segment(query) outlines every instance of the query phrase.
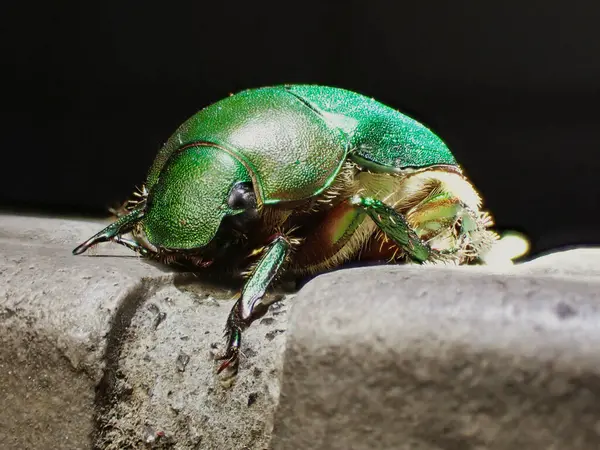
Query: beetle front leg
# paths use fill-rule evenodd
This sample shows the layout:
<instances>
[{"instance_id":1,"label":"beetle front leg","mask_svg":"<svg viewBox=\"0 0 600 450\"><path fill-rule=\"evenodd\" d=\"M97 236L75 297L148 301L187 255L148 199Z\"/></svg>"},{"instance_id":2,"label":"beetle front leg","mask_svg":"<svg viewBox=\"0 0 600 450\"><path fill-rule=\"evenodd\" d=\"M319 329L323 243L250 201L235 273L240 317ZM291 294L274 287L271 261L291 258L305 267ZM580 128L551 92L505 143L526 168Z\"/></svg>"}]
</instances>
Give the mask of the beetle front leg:
<instances>
[{"instance_id":1,"label":"beetle front leg","mask_svg":"<svg viewBox=\"0 0 600 450\"><path fill-rule=\"evenodd\" d=\"M420 239L417 234L407 222L403 215L399 213L392 207L376 199L356 195L349 200L351 204L365 211L380 229L409 255L414 260L421 263L431 258L435 251L430 246Z\"/></svg>"},{"instance_id":2,"label":"beetle front leg","mask_svg":"<svg viewBox=\"0 0 600 450\"><path fill-rule=\"evenodd\" d=\"M291 250L291 242L285 235L277 235L270 243L251 274L245 285L239 298L230 312L226 325L227 347L225 353L216 359L224 361L216 372L220 373L227 368L231 369L234 376L238 369L242 332L250 326L252 322L265 314L269 305L260 302L266 290L280 270Z\"/></svg>"}]
</instances>

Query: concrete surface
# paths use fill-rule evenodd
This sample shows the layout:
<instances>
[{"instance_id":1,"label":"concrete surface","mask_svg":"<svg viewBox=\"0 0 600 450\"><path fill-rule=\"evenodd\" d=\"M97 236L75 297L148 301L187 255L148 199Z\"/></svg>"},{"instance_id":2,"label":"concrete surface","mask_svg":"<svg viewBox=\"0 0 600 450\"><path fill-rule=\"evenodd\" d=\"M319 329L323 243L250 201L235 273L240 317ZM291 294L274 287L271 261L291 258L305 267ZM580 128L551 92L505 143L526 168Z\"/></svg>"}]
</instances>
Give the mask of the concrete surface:
<instances>
[{"instance_id":1,"label":"concrete surface","mask_svg":"<svg viewBox=\"0 0 600 450\"><path fill-rule=\"evenodd\" d=\"M245 373L231 389L224 389L216 377L209 351L218 344L234 292L205 283L200 288L194 278L139 259L125 248L112 244L99 245L89 256L74 257L70 252L75 245L99 230L101 223L47 218L0 215L0 404L0 449L85 449L95 447L104 449L173 448L177 449L224 448L262 448L267 446L278 389L286 319L285 301L245 334Z\"/></svg>"},{"instance_id":2,"label":"concrete surface","mask_svg":"<svg viewBox=\"0 0 600 450\"><path fill-rule=\"evenodd\" d=\"M454 449L595 449L600 448L600 334L598 304L600 289L600 249L583 249L556 253L513 268L375 267L342 270L315 278L246 332L243 350L246 355L236 384L226 389L215 376L211 352L221 345L222 327L236 290L141 260L120 246L103 244L89 256L72 257L70 249L103 226L95 222L0 214L0 449L265 449L358 449L369 448Z\"/></svg>"},{"instance_id":3,"label":"concrete surface","mask_svg":"<svg viewBox=\"0 0 600 450\"><path fill-rule=\"evenodd\" d=\"M490 268L395 266L350 269L323 275L306 284L296 297L290 319L279 408L277 412L272 448L279 450L304 448L317 449L590 449L600 449L600 278L584 274L597 271L600 264L600 250L561 253L500 272ZM560 265L571 262L578 263L572 270Z\"/></svg>"},{"instance_id":4,"label":"concrete surface","mask_svg":"<svg viewBox=\"0 0 600 450\"><path fill-rule=\"evenodd\" d=\"M2 216L0 220L0 341L0 447L11 449L63 448L68 449L88 448L93 428L95 388L103 377L106 343L117 311L139 287L141 277L148 275L160 276L162 272L153 268L148 269L131 257L99 258L73 258L69 251L72 243L96 229L97 224L49 219Z\"/></svg>"},{"instance_id":5,"label":"concrete surface","mask_svg":"<svg viewBox=\"0 0 600 450\"><path fill-rule=\"evenodd\" d=\"M193 279L175 280L149 295L131 322L118 362L118 379L113 393L119 400L111 403L102 417L104 423L99 442L102 449L142 448L145 443L151 448L201 449L266 449L271 435L274 411L279 395L279 384L284 337L283 333L287 326L287 299L245 332L241 374L231 388L224 388L216 376L212 351L222 351L224 322L233 303L233 292L198 287Z\"/></svg>"}]
</instances>

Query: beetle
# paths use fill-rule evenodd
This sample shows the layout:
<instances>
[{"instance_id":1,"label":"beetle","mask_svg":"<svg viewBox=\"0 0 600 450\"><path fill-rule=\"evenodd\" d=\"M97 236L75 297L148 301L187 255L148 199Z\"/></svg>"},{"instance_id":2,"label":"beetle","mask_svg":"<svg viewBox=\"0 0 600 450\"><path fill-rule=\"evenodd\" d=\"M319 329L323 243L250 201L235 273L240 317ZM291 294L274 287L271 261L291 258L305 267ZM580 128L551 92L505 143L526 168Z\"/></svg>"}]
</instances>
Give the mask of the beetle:
<instances>
[{"instance_id":1,"label":"beetle","mask_svg":"<svg viewBox=\"0 0 600 450\"><path fill-rule=\"evenodd\" d=\"M81 254L91 246L104 241L114 241L144 255L166 262L186 261L197 267L212 265L248 271L246 282L226 321L226 348L220 359L219 373L228 368L235 375L238 371L242 332L267 311L269 304L263 299L266 289L284 272L298 276L321 273L349 261L374 261L466 264L478 261L496 239L490 215L482 210L480 196L465 175L445 143L434 133L415 120L371 98L344 89L312 85L285 85L245 90L206 107L184 122L161 148L148 174L146 183L128 207L127 213L73 250L73 254Z\"/></svg>"}]
</instances>

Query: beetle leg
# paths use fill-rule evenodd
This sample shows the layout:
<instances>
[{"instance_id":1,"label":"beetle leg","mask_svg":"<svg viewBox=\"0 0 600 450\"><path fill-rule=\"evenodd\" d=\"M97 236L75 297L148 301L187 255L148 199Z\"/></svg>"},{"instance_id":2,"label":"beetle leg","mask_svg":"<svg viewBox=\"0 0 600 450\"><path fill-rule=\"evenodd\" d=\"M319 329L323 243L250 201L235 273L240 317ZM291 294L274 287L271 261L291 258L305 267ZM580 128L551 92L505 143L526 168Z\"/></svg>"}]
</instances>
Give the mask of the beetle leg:
<instances>
[{"instance_id":1,"label":"beetle leg","mask_svg":"<svg viewBox=\"0 0 600 450\"><path fill-rule=\"evenodd\" d=\"M255 320L263 316L266 312L269 305L260 301L264 295L267 288L278 273L290 252L292 244L286 236L278 234L268 246L252 272L243 289L240 297L233 307L228 317L225 330L227 338L227 347L225 353L216 359L224 361L217 370L218 374L229 367L235 376L239 363L239 356L242 332Z\"/></svg>"},{"instance_id":2,"label":"beetle leg","mask_svg":"<svg viewBox=\"0 0 600 450\"><path fill-rule=\"evenodd\" d=\"M150 253L147 249L139 244L135 241L121 237L119 234L112 239L113 243L114 242L122 245L144 256L148 256Z\"/></svg>"},{"instance_id":3,"label":"beetle leg","mask_svg":"<svg viewBox=\"0 0 600 450\"><path fill-rule=\"evenodd\" d=\"M83 253L92 246L99 243L112 240L119 235L130 231L135 225L144 216L144 210L140 208L141 209L135 209L126 215L120 218L81 244L72 251L75 256Z\"/></svg>"},{"instance_id":4,"label":"beetle leg","mask_svg":"<svg viewBox=\"0 0 600 450\"><path fill-rule=\"evenodd\" d=\"M428 244L421 240L417 234L407 222L404 216L388 205L378 200L368 197L361 197L356 195L349 200L351 204L365 211L380 229L391 239L397 244L414 260L419 262L423 262L427 260L435 253Z\"/></svg>"}]
</instances>

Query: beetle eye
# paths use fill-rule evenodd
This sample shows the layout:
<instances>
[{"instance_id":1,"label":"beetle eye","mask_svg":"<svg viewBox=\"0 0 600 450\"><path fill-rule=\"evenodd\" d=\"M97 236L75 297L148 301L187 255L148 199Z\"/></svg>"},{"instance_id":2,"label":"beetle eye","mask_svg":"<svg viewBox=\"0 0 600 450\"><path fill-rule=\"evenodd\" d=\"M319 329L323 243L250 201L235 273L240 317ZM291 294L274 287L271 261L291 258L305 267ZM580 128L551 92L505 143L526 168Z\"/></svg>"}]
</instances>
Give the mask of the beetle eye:
<instances>
[{"instance_id":1,"label":"beetle eye","mask_svg":"<svg viewBox=\"0 0 600 450\"><path fill-rule=\"evenodd\" d=\"M228 205L231 209L236 210L246 210L256 208L256 197L251 183L247 182L239 182L233 186L229 195L228 201Z\"/></svg>"}]
</instances>

